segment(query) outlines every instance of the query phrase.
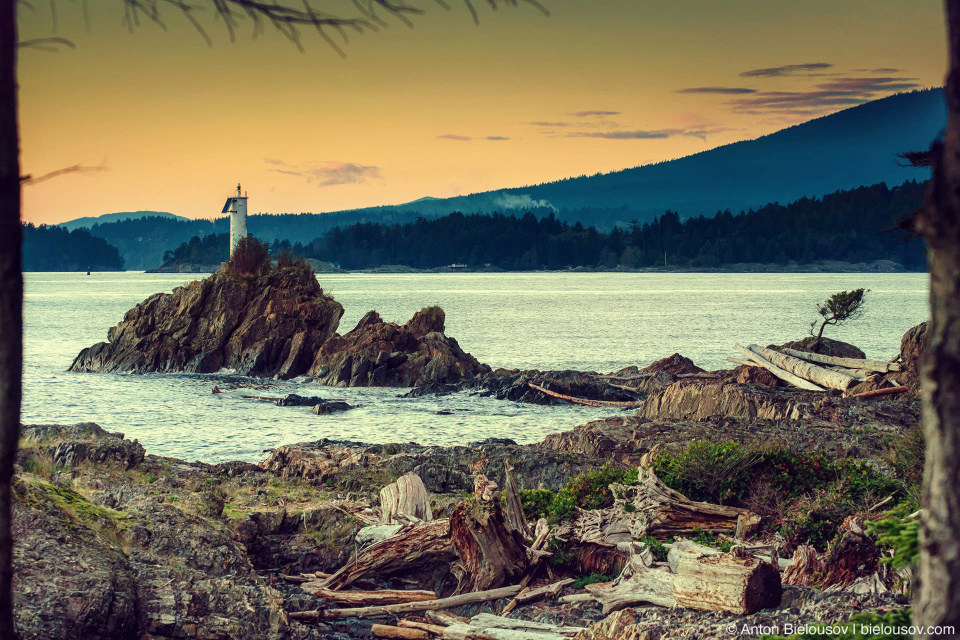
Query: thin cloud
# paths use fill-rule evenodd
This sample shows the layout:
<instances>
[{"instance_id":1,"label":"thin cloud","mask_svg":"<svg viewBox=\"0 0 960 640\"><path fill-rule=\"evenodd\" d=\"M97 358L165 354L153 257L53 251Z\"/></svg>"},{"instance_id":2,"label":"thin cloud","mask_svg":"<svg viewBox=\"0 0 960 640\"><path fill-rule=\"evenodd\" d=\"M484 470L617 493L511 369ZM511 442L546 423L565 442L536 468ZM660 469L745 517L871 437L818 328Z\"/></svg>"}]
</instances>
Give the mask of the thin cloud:
<instances>
[{"instance_id":1,"label":"thin cloud","mask_svg":"<svg viewBox=\"0 0 960 640\"><path fill-rule=\"evenodd\" d=\"M675 93L688 94L722 94L731 95L756 93L757 91L753 89L738 87L695 87L693 88L687 88L676 90Z\"/></svg>"},{"instance_id":2,"label":"thin cloud","mask_svg":"<svg viewBox=\"0 0 960 640\"><path fill-rule=\"evenodd\" d=\"M446 134L437 136L437 139L453 140L458 141L467 141L472 140L472 137L453 134Z\"/></svg>"},{"instance_id":3,"label":"thin cloud","mask_svg":"<svg viewBox=\"0 0 960 640\"><path fill-rule=\"evenodd\" d=\"M301 165L292 165L283 161L274 159L264 159L267 163L275 166L288 167L283 169L273 169L273 171L281 174L304 178L310 184L315 184L319 187L333 186L347 184L365 184L371 179L382 179L380 167L363 165L349 162L329 161L318 163L308 163Z\"/></svg>"},{"instance_id":4,"label":"thin cloud","mask_svg":"<svg viewBox=\"0 0 960 640\"><path fill-rule=\"evenodd\" d=\"M879 77L881 78L842 78L829 82L816 85L817 89L828 91L839 91L862 94L870 94L882 91L893 90L903 90L917 88L918 84L914 82L915 78Z\"/></svg>"},{"instance_id":5,"label":"thin cloud","mask_svg":"<svg viewBox=\"0 0 960 640\"><path fill-rule=\"evenodd\" d=\"M682 129L663 129L659 130L610 131L596 132L573 132L567 135L570 137L582 137L612 139L630 139L634 140L661 139L666 138L684 133Z\"/></svg>"},{"instance_id":6,"label":"thin cloud","mask_svg":"<svg viewBox=\"0 0 960 640\"><path fill-rule=\"evenodd\" d=\"M505 141L510 139L509 137L499 136L487 136L483 139L490 141Z\"/></svg>"},{"instance_id":7,"label":"thin cloud","mask_svg":"<svg viewBox=\"0 0 960 640\"><path fill-rule=\"evenodd\" d=\"M855 69L852 71L859 73L866 73L885 74L887 75L900 72L900 69L888 68L876 68L870 69L867 68L863 69Z\"/></svg>"},{"instance_id":8,"label":"thin cloud","mask_svg":"<svg viewBox=\"0 0 960 640\"><path fill-rule=\"evenodd\" d=\"M775 77L793 75L799 73L821 71L835 66L829 63L805 63L801 64L786 65L778 67L755 69L746 71L739 74L742 77Z\"/></svg>"},{"instance_id":9,"label":"thin cloud","mask_svg":"<svg viewBox=\"0 0 960 640\"><path fill-rule=\"evenodd\" d=\"M612 116L619 115L623 112L615 111L593 110L586 111L581 111L568 114L577 117L581 117Z\"/></svg>"},{"instance_id":10,"label":"thin cloud","mask_svg":"<svg viewBox=\"0 0 960 640\"><path fill-rule=\"evenodd\" d=\"M525 124L543 127L564 127L571 126L571 123L565 122L537 121L522 123Z\"/></svg>"},{"instance_id":11,"label":"thin cloud","mask_svg":"<svg viewBox=\"0 0 960 640\"><path fill-rule=\"evenodd\" d=\"M801 92L759 92L751 96L732 100L728 105L736 112L751 114L778 113L797 115L815 115L833 108L858 105L877 98L881 93L913 89L920 86L910 78L880 77L882 78L842 78L832 81L815 85L816 90Z\"/></svg>"}]
</instances>

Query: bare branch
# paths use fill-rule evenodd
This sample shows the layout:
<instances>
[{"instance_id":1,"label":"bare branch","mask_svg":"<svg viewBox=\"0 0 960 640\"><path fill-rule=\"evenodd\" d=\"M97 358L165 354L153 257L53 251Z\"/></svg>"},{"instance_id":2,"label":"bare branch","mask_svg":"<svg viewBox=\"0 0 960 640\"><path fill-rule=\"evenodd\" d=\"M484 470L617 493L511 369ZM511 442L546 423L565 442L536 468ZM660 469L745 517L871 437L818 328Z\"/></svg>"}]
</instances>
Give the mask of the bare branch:
<instances>
[{"instance_id":1,"label":"bare branch","mask_svg":"<svg viewBox=\"0 0 960 640\"><path fill-rule=\"evenodd\" d=\"M60 176L65 174L77 172L97 172L109 169L105 166L83 166L79 164L53 171L35 178L29 175L23 176L20 179L21 185L28 186L37 184Z\"/></svg>"},{"instance_id":2,"label":"bare branch","mask_svg":"<svg viewBox=\"0 0 960 640\"><path fill-rule=\"evenodd\" d=\"M44 38L21 41L16 44L17 48L32 48L47 52L57 52L58 50L55 45L60 45L76 49L76 45L71 41L63 38L55 37L50 38Z\"/></svg>"}]
</instances>

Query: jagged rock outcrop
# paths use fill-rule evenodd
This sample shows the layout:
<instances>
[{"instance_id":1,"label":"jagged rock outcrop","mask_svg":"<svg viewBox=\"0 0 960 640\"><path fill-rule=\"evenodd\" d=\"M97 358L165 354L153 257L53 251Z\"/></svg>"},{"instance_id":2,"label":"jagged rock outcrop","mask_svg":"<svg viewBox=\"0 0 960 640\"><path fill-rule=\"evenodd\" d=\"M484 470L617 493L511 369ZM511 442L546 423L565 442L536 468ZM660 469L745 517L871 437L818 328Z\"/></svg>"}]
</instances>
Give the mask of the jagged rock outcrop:
<instances>
[{"instance_id":1,"label":"jagged rock outcrop","mask_svg":"<svg viewBox=\"0 0 960 640\"><path fill-rule=\"evenodd\" d=\"M109 340L82 350L69 369L78 372L136 373L166 372L215 373L224 368L235 370L238 374L286 379L306 374L317 376L320 384L347 386L410 386L431 383L456 383L490 370L443 333L445 314L438 306L422 309L404 326L384 322L374 310L368 313L351 332L341 336L336 333L344 308L323 291L309 267L299 266L272 269L260 279L241 281L220 272L167 294L155 294L129 311L121 322L107 332Z\"/></svg>"},{"instance_id":2,"label":"jagged rock outcrop","mask_svg":"<svg viewBox=\"0 0 960 640\"><path fill-rule=\"evenodd\" d=\"M272 269L268 275L251 282L241 282L221 273L176 289L170 293L155 294L129 311L121 322L108 331L109 342L99 343L81 351L71 366L70 371L129 373L169 372L213 373L223 368L235 369L239 374L288 378L303 374L309 367L316 352L335 333L343 312L342 306L323 292L312 272L305 268Z\"/></svg>"},{"instance_id":3,"label":"jagged rock outcrop","mask_svg":"<svg viewBox=\"0 0 960 640\"><path fill-rule=\"evenodd\" d=\"M220 480L217 467L143 455L143 447L90 423L23 427L25 446L20 452L13 510L15 620L20 639L44 639L234 638L241 640L317 637L313 630L288 620L282 595L256 573L246 547L220 514L225 502L211 487Z\"/></svg>"},{"instance_id":4,"label":"jagged rock outcrop","mask_svg":"<svg viewBox=\"0 0 960 640\"><path fill-rule=\"evenodd\" d=\"M678 381L650 395L637 411L637 415L649 419L701 420L714 416L720 416L743 419L782 420L796 420L803 416L808 407L823 396L814 392L776 390L762 385L747 385L725 382Z\"/></svg>"},{"instance_id":5,"label":"jagged rock outcrop","mask_svg":"<svg viewBox=\"0 0 960 640\"><path fill-rule=\"evenodd\" d=\"M428 307L418 311L404 326L384 322L376 311L369 311L349 333L332 337L324 343L317 353L307 373L318 378L320 384L335 386L415 386L431 383L455 383L488 372L490 368L462 350L456 340L444 334L445 314L439 307Z\"/></svg>"}]
</instances>

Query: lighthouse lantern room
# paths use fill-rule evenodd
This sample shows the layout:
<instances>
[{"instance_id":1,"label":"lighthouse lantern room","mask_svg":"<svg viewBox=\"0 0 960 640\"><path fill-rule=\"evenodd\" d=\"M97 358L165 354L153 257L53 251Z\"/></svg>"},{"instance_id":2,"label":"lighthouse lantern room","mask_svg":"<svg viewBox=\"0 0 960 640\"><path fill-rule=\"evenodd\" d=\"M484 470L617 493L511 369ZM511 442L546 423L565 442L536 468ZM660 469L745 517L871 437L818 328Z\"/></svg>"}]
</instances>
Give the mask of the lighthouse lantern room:
<instances>
[{"instance_id":1,"label":"lighthouse lantern room","mask_svg":"<svg viewBox=\"0 0 960 640\"><path fill-rule=\"evenodd\" d=\"M247 236L247 199L246 195L241 195L241 190L240 183L237 184L237 195L227 198L222 213L230 213L230 257L241 239Z\"/></svg>"}]
</instances>

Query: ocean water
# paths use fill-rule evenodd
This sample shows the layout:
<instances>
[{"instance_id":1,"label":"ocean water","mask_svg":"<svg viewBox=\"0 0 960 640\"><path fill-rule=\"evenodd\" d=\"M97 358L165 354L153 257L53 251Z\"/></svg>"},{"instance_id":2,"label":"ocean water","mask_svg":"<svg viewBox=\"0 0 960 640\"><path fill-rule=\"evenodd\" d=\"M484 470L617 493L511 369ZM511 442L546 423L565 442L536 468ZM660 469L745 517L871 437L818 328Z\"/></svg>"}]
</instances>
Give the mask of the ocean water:
<instances>
[{"instance_id":1,"label":"ocean water","mask_svg":"<svg viewBox=\"0 0 960 640\"><path fill-rule=\"evenodd\" d=\"M605 373L630 365L643 366L677 351L707 370L733 366L725 358L738 355L734 343L766 345L804 337L816 315L816 304L835 292L861 287L870 288L863 317L842 327L829 327L824 335L857 344L871 359L896 357L903 332L927 318L927 274L747 274L527 273L523 274L360 274L320 275L320 284L346 308L339 331L349 331L368 310L376 309L386 321L404 322L423 306L439 305L446 311L446 332L477 358L495 368L578 369ZM329 438L377 442L415 441L424 444L461 444L490 437L507 437L524 444L622 410L528 405L463 394L402 400L399 389L351 389L320 387L306 380L279 381L205 375L129 375L68 373L67 369L80 349L106 339L107 329L121 320L126 311L153 293L169 291L202 275L125 273L26 273L23 423L27 424L93 422L141 441L149 453L210 462L229 460L260 461L268 450L283 444ZM288 393L343 399L360 407L343 413L316 417L305 407L287 407L241 398L240 394L278 396ZM228 393L211 395L215 383Z\"/></svg>"}]
</instances>

